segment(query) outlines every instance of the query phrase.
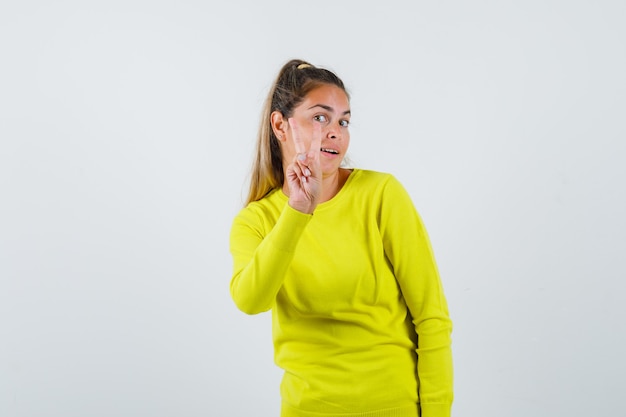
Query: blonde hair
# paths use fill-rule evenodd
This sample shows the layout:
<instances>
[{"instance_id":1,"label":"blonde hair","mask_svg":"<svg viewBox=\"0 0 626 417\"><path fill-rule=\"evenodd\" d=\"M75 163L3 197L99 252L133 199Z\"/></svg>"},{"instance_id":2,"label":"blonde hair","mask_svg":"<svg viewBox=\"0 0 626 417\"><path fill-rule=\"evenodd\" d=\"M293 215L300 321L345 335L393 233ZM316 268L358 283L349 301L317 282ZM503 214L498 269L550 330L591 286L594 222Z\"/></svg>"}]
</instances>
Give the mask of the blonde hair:
<instances>
[{"instance_id":1,"label":"blonde hair","mask_svg":"<svg viewBox=\"0 0 626 417\"><path fill-rule=\"evenodd\" d=\"M282 155L280 144L273 131L270 120L272 112L278 111L286 118L291 117L295 107L302 102L309 92L322 84L331 84L339 87L348 95L343 83L333 72L322 68L318 68L302 60L294 59L286 63L281 69L269 92L263 107L257 139L254 159L250 179L250 186L246 204L262 199L275 189L282 187L284 178Z\"/></svg>"}]
</instances>

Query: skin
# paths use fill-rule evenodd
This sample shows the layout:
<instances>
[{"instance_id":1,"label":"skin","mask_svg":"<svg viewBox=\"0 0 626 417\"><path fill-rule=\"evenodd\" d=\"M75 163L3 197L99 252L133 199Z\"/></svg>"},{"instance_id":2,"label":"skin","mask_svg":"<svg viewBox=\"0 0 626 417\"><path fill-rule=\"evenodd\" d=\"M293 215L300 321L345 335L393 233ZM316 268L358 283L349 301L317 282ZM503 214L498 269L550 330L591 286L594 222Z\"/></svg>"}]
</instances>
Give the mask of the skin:
<instances>
[{"instance_id":1,"label":"skin","mask_svg":"<svg viewBox=\"0 0 626 417\"><path fill-rule=\"evenodd\" d=\"M350 111L349 99L342 89L334 85L325 84L312 90L294 110L292 116L287 121L280 112L273 112L271 116L272 127L281 145L285 178L282 191L288 196L291 207L304 213L312 214L318 204L332 199L344 185L351 171L339 167L349 147L350 137L349 129Z\"/></svg>"}]
</instances>

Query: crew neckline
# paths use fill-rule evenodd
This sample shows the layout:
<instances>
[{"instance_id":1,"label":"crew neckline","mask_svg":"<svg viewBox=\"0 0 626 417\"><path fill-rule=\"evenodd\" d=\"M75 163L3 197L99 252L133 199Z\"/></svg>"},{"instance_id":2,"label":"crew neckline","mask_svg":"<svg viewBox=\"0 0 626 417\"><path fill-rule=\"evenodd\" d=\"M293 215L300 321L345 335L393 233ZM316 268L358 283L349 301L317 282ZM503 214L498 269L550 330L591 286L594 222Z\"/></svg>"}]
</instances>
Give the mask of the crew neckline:
<instances>
[{"instance_id":1,"label":"crew neckline","mask_svg":"<svg viewBox=\"0 0 626 417\"><path fill-rule=\"evenodd\" d=\"M339 191L329 200L325 202L317 204L316 210L323 209L329 207L333 205L337 202L341 200L342 195L345 194L344 190L348 187L353 180L362 170L357 168L348 168L351 172L343 185ZM279 190L282 201L288 202L289 198L284 192L281 187Z\"/></svg>"}]
</instances>

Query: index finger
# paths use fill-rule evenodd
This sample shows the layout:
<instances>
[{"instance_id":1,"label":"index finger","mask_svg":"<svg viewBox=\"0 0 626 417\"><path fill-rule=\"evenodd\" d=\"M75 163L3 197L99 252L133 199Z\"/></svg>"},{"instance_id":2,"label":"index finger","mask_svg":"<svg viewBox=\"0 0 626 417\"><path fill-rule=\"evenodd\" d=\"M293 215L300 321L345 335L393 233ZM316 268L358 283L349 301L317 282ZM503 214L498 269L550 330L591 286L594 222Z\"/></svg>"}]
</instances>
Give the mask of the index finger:
<instances>
[{"instance_id":1,"label":"index finger","mask_svg":"<svg viewBox=\"0 0 626 417\"><path fill-rule=\"evenodd\" d=\"M313 138L312 138L310 151L315 153L312 154L315 155L319 154L320 150L321 150L322 132L322 128L320 123L314 121L313 126Z\"/></svg>"},{"instance_id":2,"label":"index finger","mask_svg":"<svg viewBox=\"0 0 626 417\"><path fill-rule=\"evenodd\" d=\"M294 118L289 118L288 121L292 129L293 133L293 139L296 152L298 156L306 154L306 148L300 134L299 128Z\"/></svg>"}]
</instances>

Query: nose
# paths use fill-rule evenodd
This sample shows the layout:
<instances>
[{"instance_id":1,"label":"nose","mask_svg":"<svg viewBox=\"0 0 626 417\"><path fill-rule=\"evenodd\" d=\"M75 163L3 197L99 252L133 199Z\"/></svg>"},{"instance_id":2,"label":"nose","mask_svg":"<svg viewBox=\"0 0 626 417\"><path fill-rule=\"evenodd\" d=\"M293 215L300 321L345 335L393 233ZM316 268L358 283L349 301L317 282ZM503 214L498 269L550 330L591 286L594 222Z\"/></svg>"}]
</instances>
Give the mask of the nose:
<instances>
[{"instance_id":1,"label":"nose","mask_svg":"<svg viewBox=\"0 0 626 417\"><path fill-rule=\"evenodd\" d=\"M330 139L340 139L341 137L341 132L339 127L333 124L331 125L330 125L327 132L326 137Z\"/></svg>"}]
</instances>

